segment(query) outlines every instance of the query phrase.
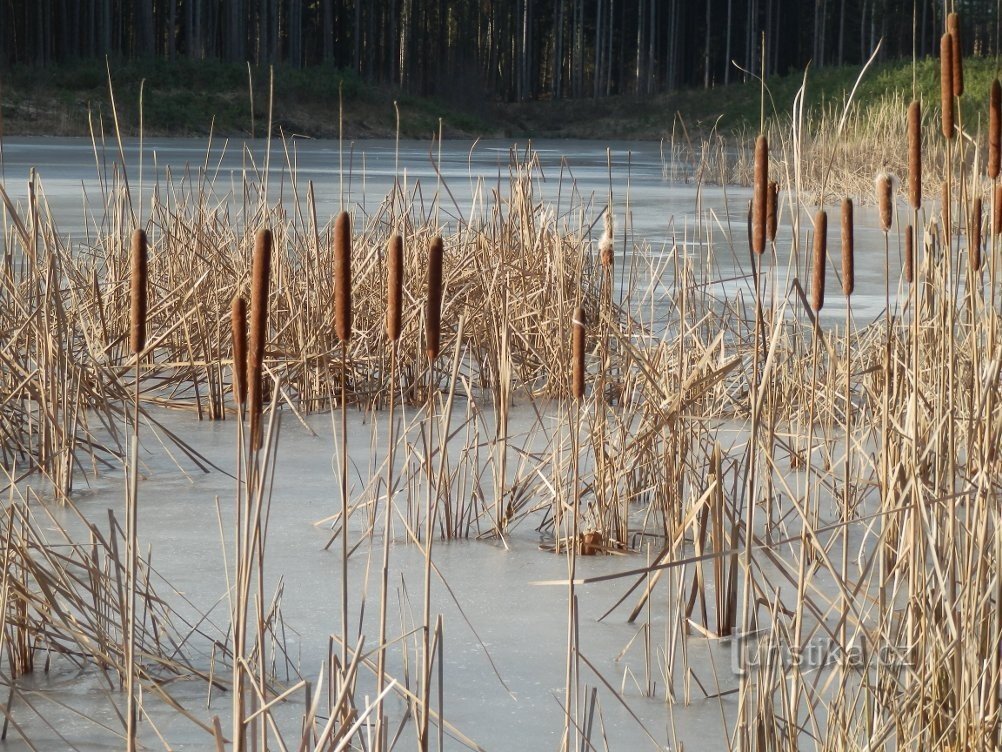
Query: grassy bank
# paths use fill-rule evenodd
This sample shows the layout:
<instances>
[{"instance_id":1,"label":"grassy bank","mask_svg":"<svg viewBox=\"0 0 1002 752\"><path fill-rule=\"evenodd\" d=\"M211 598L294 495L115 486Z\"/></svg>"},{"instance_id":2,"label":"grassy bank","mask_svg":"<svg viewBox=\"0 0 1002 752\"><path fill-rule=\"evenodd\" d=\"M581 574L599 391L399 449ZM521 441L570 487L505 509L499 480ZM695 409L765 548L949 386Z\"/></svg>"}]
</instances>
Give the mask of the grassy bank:
<instances>
[{"instance_id":1,"label":"grassy bank","mask_svg":"<svg viewBox=\"0 0 1002 752\"><path fill-rule=\"evenodd\" d=\"M275 68L274 124L286 132L315 137L338 136L339 86L343 92L345 133L349 138L391 137L396 129L395 100L399 106L402 136L424 138L437 131L439 117L448 135L659 139L670 135L679 118L690 134L707 134L715 127L726 134L758 129L761 88L757 80L638 99L631 96L576 100L538 101L519 104L492 103L485 98L466 98L452 102L406 95L394 89L362 82L354 73L330 68L299 69ZM146 133L157 135L205 135L211 129L228 136L262 135L268 119L269 71L210 61L197 63L152 61L112 65L112 76L122 127L131 133L137 128L140 90L143 84ZM107 118L111 110L104 62L94 61L42 69L19 67L0 74L0 104L5 134L87 135L89 113ZM863 81L855 99L863 110L912 96L911 62L899 61L872 66ZM821 113L844 101L860 73L859 66L808 70L805 98L807 112ZM987 59L966 60L967 88L965 122L973 123L986 106L989 82L995 74L995 62ZM766 116L782 121L788 117L806 75L800 72L768 80ZM917 70L917 85L925 102L938 102L938 71L935 59L921 61Z\"/></svg>"}]
</instances>

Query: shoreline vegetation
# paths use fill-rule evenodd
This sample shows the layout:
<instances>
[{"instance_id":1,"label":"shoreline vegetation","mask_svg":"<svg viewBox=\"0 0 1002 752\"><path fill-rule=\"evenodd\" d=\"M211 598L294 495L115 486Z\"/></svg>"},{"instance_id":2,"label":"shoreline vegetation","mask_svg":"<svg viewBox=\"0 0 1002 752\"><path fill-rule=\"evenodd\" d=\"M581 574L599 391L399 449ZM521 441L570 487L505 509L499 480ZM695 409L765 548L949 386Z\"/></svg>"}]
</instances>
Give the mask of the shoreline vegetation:
<instances>
[{"instance_id":1,"label":"shoreline vegetation","mask_svg":"<svg viewBox=\"0 0 1002 752\"><path fill-rule=\"evenodd\" d=\"M87 136L112 130L109 73L124 136L137 136L141 101L145 136L264 138L270 114L275 137L362 140L370 138L463 138L549 138L662 141L667 159L690 166L676 175L666 168L666 178L688 180L698 173L705 182L751 185L752 143L762 112L760 83L756 81L645 97L622 96L509 103L467 97L459 101L416 97L388 87L365 83L350 71L321 67L307 69L248 67L224 62L138 61L110 64L86 60L77 65L15 66L0 74L0 132L4 136ZM867 203L872 197L873 176L885 171L898 176L905 174L907 155L894 146L904 134L903 115L912 96L912 62L902 61L804 71L767 80L764 116L771 143L780 146L795 125L802 133L800 189L810 194L848 194ZM962 121L969 136L980 144L987 122L988 92L997 67L994 59L972 57L964 62L969 96L961 99ZM938 65L930 58L918 62L914 76L919 98L924 102L923 139L930 142L937 129ZM925 189L932 190L944 179L935 166L943 161L929 150ZM773 172L781 174L794 160L788 154Z\"/></svg>"}]
</instances>

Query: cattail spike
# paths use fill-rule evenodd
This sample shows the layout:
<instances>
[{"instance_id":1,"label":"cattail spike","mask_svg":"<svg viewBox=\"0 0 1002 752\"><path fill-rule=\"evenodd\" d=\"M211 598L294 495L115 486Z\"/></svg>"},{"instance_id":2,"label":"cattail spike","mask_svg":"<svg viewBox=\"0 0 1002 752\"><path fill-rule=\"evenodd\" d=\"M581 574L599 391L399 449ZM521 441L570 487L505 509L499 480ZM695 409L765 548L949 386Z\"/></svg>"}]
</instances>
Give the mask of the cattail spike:
<instances>
[{"instance_id":1,"label":"cattail spike","mask_svg":"<svg viewBox=\"0 0 1002 752\"><path fill-rule=\"evenodd\" d=\"M947 29L951 36L952 93L956 97L963 96L964 90L963 57L959 15L955 12L951 12L947 18Z\"/></svg>"},{"instance_id":2,"label":"cattail spike","mask_svg":"<svg viewBox=\"0 0 1002 752\"><path fill-rule=\"evenodd\" d=\"M848 297L852 295L854 290L854 209L852 200L846 197L842 204L841 215L842 247L841 245L843 277L842 281L844 294Z\"/></svg>"},{"instance_id":3,"label":"cattail spike","mask_svg":"<svg viewBox=\"0 0 1002 752\"><path fill-rule=\"evenodd\" d=\"M234 401L239 405L244 405L247 393L247 311L246 302L242 296L235 296L231 304L231 333L233 353L233 363L232 372Z\"/></svg>"},{"instance_id":4,"label":"cattail spike","mask_svg":"<svg viewBox=\"0 0 1002 752\"><path fill-rule=\"evenodd\" d=\"M950 203L950 194L951 196L950 186L948 181L941 182L941 211L943 222L943 227L946 237L950 237L952 233L952 217Z\"/></svg>"},{"instance_id":5,"label":"cattail spike","mask_svg":"<svg viewBox=\"0 0 1002 752\"><path fill-rule=\"evenodd\" d=\"M948 139L952 139L954 135L953 62L953 36L948 32L942 36L940 50L941 86L941 116L943 136Z\"/></svg>"},{"instance_id":6,"label":"cattail spike","mask_svg":"<svg viewBox=\"0 0 1002 752\"><path fill-rule=\"evenodd\" d=\"M775 242L778 228L779 192L779 187L777 181L770 181L768 186L767 195L767 239L771 242Z\"/></svg>"},{"instance_id":7,"label":"cattail spike","mask_svg":"<svg viewBox=\"0 0 1002 752\"><path fill-rule=\"evenodd\" d=\"M426 352L429 360L434 361L438 356L440 350L442 293L443 285L442 277L443 259L443 242L441 237L436 236L432 241L429 249L428 266L428 295L426 313Z\"/></svg>"},{"instance_id":8,"label":"cattail spike","mask_svg":"<svg viewBox=\"0 0 1002 752\"><path fill-rule=\"evenodd\" d=\"M766 246L766 227L769 177L768 179L768 142L765 135L759 135L756 141L755 150L754 175L754 186L752 220L752 246L755 253L764 254Z\"/></svg>"},{"instance_id":9,"label":"cattail spike","mask_svg":"<svg viewBox=\"0 0 1002 752\"><path fill-rule=\"evenodd\" d=\"M909 156L909 201L913 209L921 209L922 179L921 119L921 104L917 101L913 101L908 108L908 134Z\"/></svg>"},{"instance_id":10,"label":"cattail spike","mask_svg":"<svg viewBox=\"0 0 1002 752\"><path fill-rule=\"evenodd\" d=\"M998 178L1002 167L1002 85L997 78L992 81L990 92L989 123L989 141L988 172L990 179L994 180Z\"/></svg>"},{"instance_id":11,"label":"cattail spike","mask_svg":"<svg viewBox=\"0 0 1002 752\"><path fill-rule=\"evenodd\" d=\"M825 271L827 251L827 213L823 210L819 210L815 216L814 224L813 257L811 275L811 306L815 313L820 312L824 305Z\"/></svg>"},{"instance_id":12,"label":"cattail spike","mask_svg":"<svg viewBox=\"0 0 1002 752\"><path fill-rule=\"evenodd\" d=\"M145 349L146 343L147 314L148 302L148 254L146 233L142 229L137 229L132 233L130 258L131 262L131 312L130 321L131 325L130 342L132 353L138 355Z\"/></svg>"},{"instance_id":13,"label":"cattail spike","mask_svg":"<svg viewBox=\"0 0 1002 752\"><path fill-rule=\"evenodd\" d=\"M912 284L914 280L914 232L912 224L906 225L905 237L904 260L904 276L905 280L908 284Z\"/></svg>"},{"instance_id":14,"label":"cattail spike","mask_svg":"<svg viewBox=\"0 0 1002 752\"><path fill-rule=\"evenodd\" d=\"M336 217L334 232L334 264L335 332L342 345L350 341L352 328L351 283L351 221L347 212L341 211Z\"/></svg>"},{"instance_id":15,"label":"cattail spike","mask_svg":"<svg viewBox=\"0 0 1002 752\"><path fill-rule=\"evenodd\" d=\"M585 336L586 318L584 308L580 306L574 310L572 346L572 395L575 400L581 400L585 393L585 365L584 361L585 351Z\"/></svg>"},{"instance_id":16,"label":"cattail spike","mask_svg":"<svg viewBox=\"0 0 1002 752\"><path fill-rule=\"evenodd\" d=\"M981 254L981 229L983 206L981 197L976 197L973 201L973 205L970 220L970 225L968 229L968 239L969 245L968 250L970 266L973 272L978 272L981 268L982 261Z\"/></svg>"},{"instance_id":17,"label":"cattail spike","mask_svg":"<svg viewBox=\"0 0 1002 752\"><path fill-rule=\"evenodd\" d=\"M994 195L993 216L993 226L992 230L996 236L1002 235L1002 184L995 187Z\"/></svg>"},{"instance_id":18,"label":"cattail spike","mask_svg":"<svg viewBox=\"0 0 1002 752\"><path fill-rule=\"evenodd\" d=\"M261 449L263 437L261 427L261 420L263 404L263 364L267 334L268 305L272 248L272 235L270 230L264 229L258 232L255 238L255 246L252 265L252 279L249 332L247 398L251 422L251 449Z\"/></svg>"},{"instance_id":19,"label":"cattail spike","mask_svg":"<svg viewBox=\"0 0 1002 752\"><path fill-rule=\"evenodd\" d=\"M387 266L388 270L387 283L387 311L386 326L388 338L392 341L397 341L401 335L402 323L403 279L404 275L403 266L403 241L400 234L395 233L389 238L387 253Z\"/></svg>"},{"instance_id":20,"label":"cattail spike","mask_svg":"<svg viewBox=\"0 0 1002 752\"><path fill-rule=\"evenodd\" d=\"M876 183L876 196L879 209L879 213L882 229L886 232L891 229L893 218L893 202L892 197L893 185L891 177L886 173L881 173L877 176Z\"/></svg>"}]
</instances>

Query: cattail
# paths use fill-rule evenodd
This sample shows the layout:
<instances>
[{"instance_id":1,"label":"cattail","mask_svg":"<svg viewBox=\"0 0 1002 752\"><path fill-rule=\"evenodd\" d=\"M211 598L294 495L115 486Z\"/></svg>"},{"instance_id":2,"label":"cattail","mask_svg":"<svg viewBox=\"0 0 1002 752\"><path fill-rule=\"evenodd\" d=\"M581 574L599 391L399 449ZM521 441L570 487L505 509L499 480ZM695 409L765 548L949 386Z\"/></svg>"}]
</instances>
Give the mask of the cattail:
<instances>
[{"instance_id":1,"label":"cattail","mask_svg":"<svg viewBox=\"0 0 1002 752\"><path fill-rule=\"evenodd\" d=\"M886 173L881 173L877 176L876 185L877 201L879 209L879 213L882 229L887 233L890 229L892 224L893 214L893 208L892 195L893 185L891 177Z\"/></svg>"},{"instance_id":2,"label":"cattail","mask_svg":"<svg viewBox=\"0 0 1002 752\"><path fill-rule=\"evenodd\" d=\"M944 138L953 139L954 123L953 80L952 64L953 48L952 35L948 32L942 36L941 41L940 59L941 67L941 103L942 131Z\"/></svg>"},{"instance_id":3,"label":"cattail","mask_svg":"<svg viewBox=\"0 0 1002 752\"><path fill-rule=\"evenodd\" d=\"M1002 235L1002 185L997 185L994 194L993 217L993 231L996 236Z\"/></svg>"},{"instance_id":4,"label":"cattail","mask_svg":"<svg viewBox=\"0 0 1002 752\"><path fill-rule=\"evenodd\" d=\"M143 230L137 229L132 233L131 252L131 329L130 343L132 352L137 355L145 349L148 300L148 279L147 236Z\"/></svg>"},{"instance_id":5,"label":"cattail","mask_svg":"<svg viewBox=\"0 0 1002 752\"><path fill-rule=\"evenodd\" d=\"M263 402L263 390L262 373L267 331L268 305L272 248L272 235L270 230L263 229L257 232L253 257L249 333L247 396L251 421L251 448L258 449L262 446L261 417Z\"/></svg>"},{"instance_id":6,"label":"cattail","mask_svg":"<svg viewBox=\"0 0 1002 752\"><path fill-rule=\"evenodd\" d=\"M912 284L914 280L914 233L913 226L910 224L906 226L905 237L904 260L904 276L905 280L908 284Z\"/></svg>"},{"instance_id":7,"label":"cattail","mask_svg":"<svg viewBox=\"0 0 1002 752\"><path fill-rule=\"evenodd\" d=\"M909 176L909 198L912 209L921 209L922 177L921 121L921 104L916 100L911 103L908 109Z\"/></svg>"},{"instance_id":8,"label":"cattail","mask_svg":"<svg viewBox=\"0 0 1002 752\"><path fill-rule=\"evenodd\" d=\"M824 304L825 270L827 247L827 214L824 210L820 210L816 213L814 224L813 254L812 271L811 305L816 314L821 311Z\"/></svg>"},{"instance_id":9,"label":"cattail","mask_svg":"<svg viewBox=\"0 0 1002 752\"><path fill-rule=\"evenodd\" d=\"M841 214L841 220L842 242L841 246L842 260L842 280L844 293L847 297L851 296L854 290L854 250L853 203L850 198L845 198L842 203Z\"/></svg>"},{"instance_id":10,"label":"cattail","mask_svg":"<svg viewBox=\"0 0 1002 752\"><path fill-rule=\"evenodd\" d=\"M347 212L341 211L336 217L334 232L334 296L335 332L342 345L350 340L352 325L351 294L351 227L350 218Z\"/></svg>"},{"instance_id":11,"label":"cattail","mask_svg":"<svg viewBox=\"0 0 1002 752\"><path fill-rule=\"evenodd\" d=\"M989 144L988 169L989 177L993 180L998 178L1002 164L1002 85L997 78L992 81L990 92L989 123Z\"/></svg>"},{"instance_id":12,"label":"cattail","mask_svg":"<svg viewBox=\"0 0 1002 752\"><path fill-rule=\"evenodd\" d=\"M574 310L572 349L572 396L577 400L583 399L585 392L585 333L586 319L583 307L579 307Z\"/></svg>"},{"instance_id":13,"label":"cattail","mask_svg":"<svg viewBox=\"0 0 1002 752\"><path fill-rule=\"evenodd\" d=\"M981 196L974 198L968 234L969 247L968 249L970 266L972 271L976 272L980 270L982 261L981 256L981 239L982 207L982 200Z\"/></svg>"},{"instance_id":14,"label":"cattail","mask_svg":"<svg viewBox=\"0 0 1002 752\"><path fill-rule=\"evenodd\" d=\"M766 230L768 191L768 142L765 135L759 135L756 141L755 150L752 231L752 244L754 252L760 254L765 253L766 241Z\"/></svg>"},{"instance_id":15,"label":"cattail","mask_svg":"<svg viewBox=\"0 0 1002 752\"><path fill-rule=\"evenodd\" d=\"M947 16L947 29L951 37L952 92L954 97L961 97L964 92L964 81L962 57L962 46L958 13L952 12Z\"/></svg>"},{"instance_id":16,"label":"cattail","mask_svg":"<svg viewBox=\"0 0 1002 752\"><path fill-rule=\"evenodd\" d=\"M779 187L777 181L770 181L768 185L767 196L767 238L771 243L776 240L778 225L778 203Z\"/></svg>"},{"instance_id":17,"label":"cattail","mask_svg":"<svg viewBox=\"0 0 1002 752\"><path fill-rule=\"evenodd\" d=\"M387 281L387 308L386 327L388 338L392 341L398 340L401 334L402 322L403 270L403 243L402 238L398 233L394 233L389 239L387 253L388 276Z\"/></svg>"},{"instance_id":18,"label":"cattail","mask_svg":"<svg viewBox=\"0 0 1002 752\"><path fill-rule=\"evenodd\" d=\"M440 351L441 321L442 286L443 241L441 237L436 236L432 241L429 249L428 266L428 293L426 315L426 351L430 362L436 359Z\"/></svg>"},{"instance_id":19,"label":"cattail","mask_svg":"<svg viewBox=\"0 0 1002 752\"><path fill-rule=\"evenodd\" d=\"M600 264L608 270L612 268L614 257L614 224L612 211L610 206L606 211L604 215L604 231L599 243L600 257Z\"/></svg>"},{"instance_id":20,"label":"cattail","mask_svg":"<svg viewBox=\"0 0 1002 752\"><path fill-rule=\"evenodd\" d=\"M236 404L243 405L247 394L247 312L246 303L243 297L235 296L231 304L231 332L233 352L233 393Z\"/></svg>"}]
</instances>

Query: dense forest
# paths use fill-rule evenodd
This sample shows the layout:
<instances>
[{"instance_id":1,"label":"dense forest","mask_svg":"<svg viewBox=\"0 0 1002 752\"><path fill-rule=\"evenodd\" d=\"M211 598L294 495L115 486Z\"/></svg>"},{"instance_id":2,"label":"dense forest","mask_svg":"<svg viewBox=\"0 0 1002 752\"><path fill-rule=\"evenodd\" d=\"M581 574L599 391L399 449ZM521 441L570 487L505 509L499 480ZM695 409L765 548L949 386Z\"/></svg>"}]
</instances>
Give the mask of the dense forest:
<instances>
[{"instance_id":1,"label":"dense forest","mask_svg":"<svg viewBox=\"0 0 1002 752\"><path fill-rule=\"evenodd\" d=\"M510 100L627 94L646 95L688 86L712 86L759 72L764 59L767 75L801 68L862 62L882 39L881 55L886 58L933 54L943 27L945 0L0 0L0 66L58 64L85 58L214 59L259 65L329 66L355 71L362 80L395 86L414 94L459 97L484 96ZM951 4L962 16L962 41L968 53L994 54L998 43L998 0L956 0Z\"/></svg>"}]
</instances>

